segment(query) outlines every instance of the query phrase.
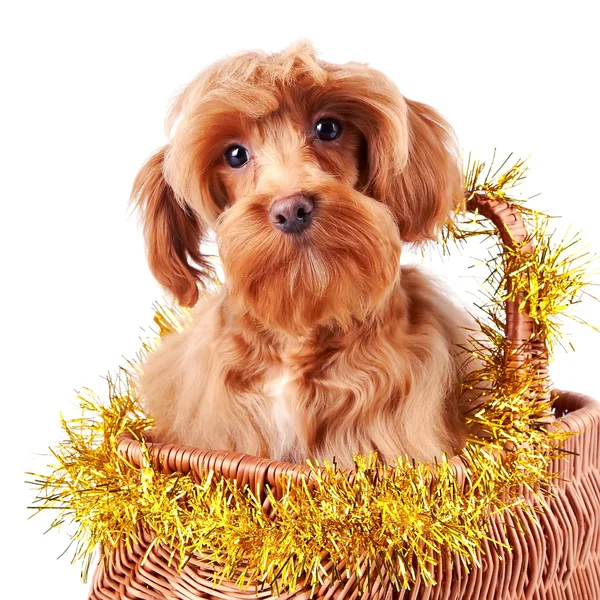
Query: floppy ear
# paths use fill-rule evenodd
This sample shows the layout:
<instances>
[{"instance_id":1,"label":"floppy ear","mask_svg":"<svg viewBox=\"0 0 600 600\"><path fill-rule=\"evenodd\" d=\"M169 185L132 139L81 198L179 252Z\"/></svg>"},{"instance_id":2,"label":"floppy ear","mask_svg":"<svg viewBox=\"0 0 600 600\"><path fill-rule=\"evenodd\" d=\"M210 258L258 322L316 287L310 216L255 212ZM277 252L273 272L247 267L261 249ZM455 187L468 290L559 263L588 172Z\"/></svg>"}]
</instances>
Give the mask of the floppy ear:
<instances>
[{"instance_id":1,"label":"floppy ear","mask_svg":"<svg viewBox=\"0 0 600 600\"><path fill-rule=\"evenodd\" d=\"M376 136L374 147L369 147L368 160L372 160L373 154L377 152L378 170L377 176L371 178L372 185L369 191L373 197L389 205L396 218L402 240L416 242L435 238L438 229L456 208L463 203L463 180L456 139L453 130L437 112L427 105L406 99L406 116L408 128L394 136L392 132ZM379 125L384 129L397 128L395 121L389 120ZM398 168L398 156L406 158L403 168ZM378 140L387 140L386 148L378 144ZM395 144L388 144L395 136Z\"/></svg>"},{"instance_id":2,"label":"floppy ear","mask_svg":"<svg viewBox=\"0 0 600 600\"><path fill-rule=\"evenodd\" d=\"M178 202L171 187L166 183L163 172L163 165L168 146L165 146L152 156L139 171L133 185L131 200L142 213L148 260L151 271L161 285L171 292L182 306L193 306L199 298L198 284L204 287L207 281L214 278L214 270L207 258L200 253L200 244L205 232L205 228L196 212L184 202Z\"/></svg>"}]
</instances>

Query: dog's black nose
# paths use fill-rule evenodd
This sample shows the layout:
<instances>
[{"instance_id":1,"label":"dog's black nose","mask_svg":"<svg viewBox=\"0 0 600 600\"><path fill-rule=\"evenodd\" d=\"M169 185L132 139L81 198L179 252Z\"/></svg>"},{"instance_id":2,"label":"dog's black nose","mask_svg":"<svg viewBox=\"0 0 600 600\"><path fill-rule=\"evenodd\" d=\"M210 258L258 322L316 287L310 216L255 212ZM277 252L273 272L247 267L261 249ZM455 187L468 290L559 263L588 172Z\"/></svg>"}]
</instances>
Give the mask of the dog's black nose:
<instances>
[{"instance_id":1,"label":"dog's black nose","mask_svg":"<svg viewBox=\"0 0 600 600\"><path fill-rule=\"evenodd\" d=\"M314 203L312 198L303 194L297 194L289 197L277 200L271 205L269 212L272 224L279 229L287 233L299 233L308 227L311 222Z\"/></svg>"}]
</instances>

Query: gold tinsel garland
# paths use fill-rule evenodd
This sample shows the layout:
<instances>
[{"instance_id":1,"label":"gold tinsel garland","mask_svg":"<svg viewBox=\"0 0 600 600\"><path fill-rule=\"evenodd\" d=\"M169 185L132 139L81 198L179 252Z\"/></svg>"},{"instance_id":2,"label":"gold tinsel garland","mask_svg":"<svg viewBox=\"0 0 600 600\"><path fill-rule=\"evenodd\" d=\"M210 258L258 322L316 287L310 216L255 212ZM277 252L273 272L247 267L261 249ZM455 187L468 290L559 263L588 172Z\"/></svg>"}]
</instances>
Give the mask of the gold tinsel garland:
<instances>
[{"instance_id":1,"label":"gold tinsel garland","mask_svg":"<svg viewBox=\"0 0 600 600\"><path fill-rule=\"evenodd\" d=\"M39 489L35 508L59 510L53 527L70 519L76 523L74 560L82 559L84 577L95 548L101 544L109 561L111 546L136 542L140 526L154 531L157 541L173 548L173 558L181 567L193 552L214 563L216 576L235 580L239 585L274 584L281 591L294 589L301 575L312 585L322 582L324 560L345 567L334 578L353 574L368 587L372 577L388 577L395 587L408 587L419 576L425 583L436 584L431 569L443 551L451 552L467 566L475 564L484 540L494 540L486 524L490 516L509 510L516 516L516 505L530 517L532 509L521 497L523 488L543 495L551 492L550 462L561 455L560 443L567 434L542 422L552 407L535 381L534 364L525 364L517 370L508 368L510 349L505 342L504 301L518 299L524 303L551 351L560 340L558 318L580 297L588 280L588 254L575 250L580 240L575 236L555 243L548 231L548 217L526 208L520 200L510 197L511 188L523 178L526 169L520 160L509 169L483 175L484 163L468 164L466 176L466 198L482 193L492 200L513 202L528 225L529 238L512 249L504 246L480 215L461 215L443 232L443 250L475 236L491 239L495 249L486 263L489 269L479 327L484 336L472 336L473 353L483 366L472 374L465 384L479 398L465 414L473 432L461 456L467 477L460 485L448 460L430 466L401 459L393 468L380 464L374 456L356 456L354 479L325 463L325 475L314 469L315 489L283 479L284 494L279 500L269 497L276 517L268 518L253 491L211 473L197 485L189 475L159 473L153 467L146 447L144 468L135 469L116 451L119 435L128 432L139 438L153 424L142 411L132 378L141 357L110 379L107 405L90 392L80 395L82 418L62 422L67 439L50 450L56 461L48 475L36 475L34 483ZM155 320L160 336L185 326L187 313L178 308L157 308ZM521 251L528 242L536 249L531 253ZM151 349L152 341L142 347L142 355ZM509 276L512 282L510 295L505 291Z\"/></svg>"}]
</instances>

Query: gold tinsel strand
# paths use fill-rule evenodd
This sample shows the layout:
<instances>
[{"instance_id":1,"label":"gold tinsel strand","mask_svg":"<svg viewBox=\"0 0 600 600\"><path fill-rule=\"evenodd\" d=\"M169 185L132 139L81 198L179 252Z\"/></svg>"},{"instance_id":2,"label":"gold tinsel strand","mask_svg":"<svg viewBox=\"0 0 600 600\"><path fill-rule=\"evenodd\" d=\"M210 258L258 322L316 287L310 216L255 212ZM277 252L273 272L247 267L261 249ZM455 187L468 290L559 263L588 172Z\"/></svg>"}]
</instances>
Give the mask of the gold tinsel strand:
<instances>
[{"instance_id":1,"label":"gold tinsel strand","mask_svg":"<svg viewBox=\"0 0 600 600\"><path fill-rule=\"evenodd\" d=\"M304 478L299 486L282 478L283 496L278 500L268 491L274 517L267 516L253 491L210 472L199 484L186 474L164 475L154 468L142 436L153 424L143 413L133 380L141 358L154 347L155 339L144 343L137 360L108 380L110 401L105 406L91 391L80 395L82 418L62 423L68 439L51 450L56 461L49 474L34 476L37 488L36 508L57 510L54 527L70 519L76 523L74 560L82 560L84 577L95 548L101 545L107 558L115 545L136 543L141 528L152 530L156 542L170 547L179 567L195 552L215 565L215 578L230 578L241 586L269 584L282 591L293 590L303 576L311 586L323 582L325 561L344 566L333 578L355 575L367 590L375 578L388 577L396 588L409 587L419 575L426 584L436 584L431 569L446 551L468 566L474 565L485 541L494 539L486 524L491 515L533 511L519 493L522 489L551 494L551 461L561 456L560 443L567 434L542 423L552 407L535 381L534 363L511 370L505 335L504 301L520 298L551 348L560 341L559 318L580 297L588 279L589 256L577 249L577 235L557 242L548 231L548 217L525 207L522 201L511 197L511 190L524 176L526 169L522 160L505 170L486 170L483 163L469 161L465 180L467 201L474 193L516 204L530 231L529 238L514 249L505 248L480 215L459 215L443 233L443 249L477 235L494 243L487 265L489 269L481 316L477 320L481 334L471 339L472 354L483 365L464 383L474 396L465 411L472 435L461 455L467 478L460 486L448 460L430 466L400 458L394 467L383 465L373 456L356 456L353 478L328 464L311 466L311 487ZM160 337L187 326L188 312L179 308L156 306L155 324ZM141 470L133 467L117 452L118 437L127 431L141 440L146 460ZM528 242L534 245L534 253L522 252ZM509 276L513 283L510 296L506 291Z\"/></svg>"}]
</instances>

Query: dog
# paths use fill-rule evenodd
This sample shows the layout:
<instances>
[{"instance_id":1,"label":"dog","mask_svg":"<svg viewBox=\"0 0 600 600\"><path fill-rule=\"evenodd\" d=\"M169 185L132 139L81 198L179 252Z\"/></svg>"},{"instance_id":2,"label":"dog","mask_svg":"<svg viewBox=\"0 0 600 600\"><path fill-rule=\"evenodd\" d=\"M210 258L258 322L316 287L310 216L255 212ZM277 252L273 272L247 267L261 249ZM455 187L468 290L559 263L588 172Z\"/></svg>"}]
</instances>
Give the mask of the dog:
<instances>
[{"instance_id":1,"label":"dog","mask_svg":"<svg viewBox=\"0 0 600 600\"><path fill-rule=\"evenodd\" d=\"M470 319L434 279L416 267L400 266L401 247L435 239L442 225L463 205L463 179L455 134L443 118L429 106L405 98L384 74L362 63L332 64L318 58L310 43L299 43L277 54L249 52L223 59L200 74L176 98L166 120L170 141L148 160L136 177L131 198L142 215L149 265L155 277L183 306L192 307L189 327L165 337L142 366L138 386L161 441L238 452L302 464L308 458L352 468L354 453L376 453L381 460L392 462L402 455L425 462L458 451L465 442L465 428L459 407L465 360L462 349ZM226 281L214 292L214 267L199 245L213 230Z\"/></svg>"}]
</instances>

